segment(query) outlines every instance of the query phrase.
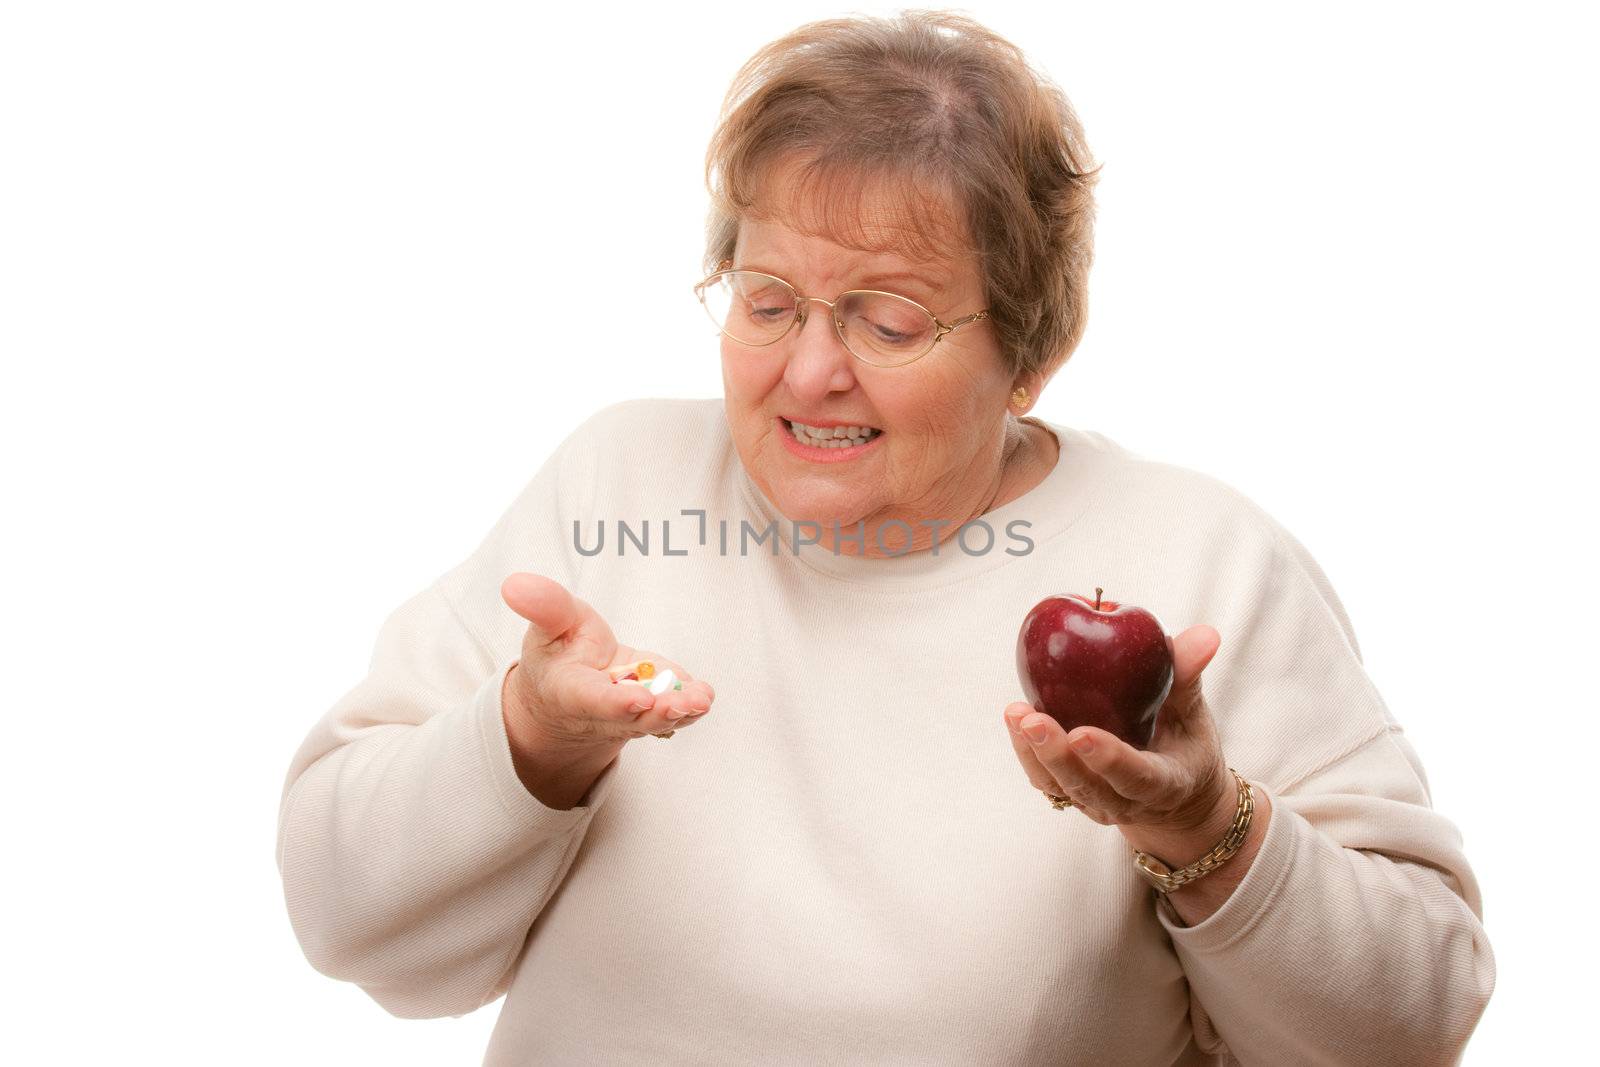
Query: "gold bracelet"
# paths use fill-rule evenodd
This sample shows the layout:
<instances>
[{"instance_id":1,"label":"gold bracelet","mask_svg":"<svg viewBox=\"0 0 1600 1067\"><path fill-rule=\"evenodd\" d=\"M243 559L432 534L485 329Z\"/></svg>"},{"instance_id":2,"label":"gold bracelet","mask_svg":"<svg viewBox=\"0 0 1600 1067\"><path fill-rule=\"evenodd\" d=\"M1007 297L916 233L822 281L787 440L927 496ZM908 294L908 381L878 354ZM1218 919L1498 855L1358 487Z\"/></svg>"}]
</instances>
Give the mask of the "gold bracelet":
<instances>
[{"instance_id":1,"label":"gold bracelet","mask_svg":"<svg viewBox=\"0 0 1600 1067\"><path fill-rule=\"evenodd\" d=\"M1235 854L1245 841L1253 814L1254 803L1252 786L1231 766L1230 771L1237 780L1239 791L1238 805L1232 825L1219 843L1198 860L1176 870L1147 853L1135 849L1134 856L1135 867L1159 892L1168 893L1200 878L1218 868Z\"/></svg>"}]
</instances>

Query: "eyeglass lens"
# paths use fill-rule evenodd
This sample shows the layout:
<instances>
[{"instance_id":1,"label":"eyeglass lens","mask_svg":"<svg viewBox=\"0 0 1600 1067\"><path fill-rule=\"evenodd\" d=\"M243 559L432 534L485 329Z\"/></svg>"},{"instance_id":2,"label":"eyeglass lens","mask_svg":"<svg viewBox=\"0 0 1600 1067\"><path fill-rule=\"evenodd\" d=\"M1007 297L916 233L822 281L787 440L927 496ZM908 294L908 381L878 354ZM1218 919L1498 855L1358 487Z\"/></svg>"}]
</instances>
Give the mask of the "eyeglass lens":
<instances>
[{"instance_id":1,"label":"eyeglass lens","mask_svg":"<svg viewBox=\"0 0 1600 1067\"><path fill-rule=\"evenodd\" d=\"M924 353L933 343L938 326L929 314L903 297L855 292L840 299L832 313L842 325L842 337L851 351L867 362L889 365L901 363ZM755 346L773 343L789 329L796 316L799 302L793 289L777 279L753 272L729 271L715 277L701 289L703 303L718 328L737 341Z\"/></svg>"}]
</instances>

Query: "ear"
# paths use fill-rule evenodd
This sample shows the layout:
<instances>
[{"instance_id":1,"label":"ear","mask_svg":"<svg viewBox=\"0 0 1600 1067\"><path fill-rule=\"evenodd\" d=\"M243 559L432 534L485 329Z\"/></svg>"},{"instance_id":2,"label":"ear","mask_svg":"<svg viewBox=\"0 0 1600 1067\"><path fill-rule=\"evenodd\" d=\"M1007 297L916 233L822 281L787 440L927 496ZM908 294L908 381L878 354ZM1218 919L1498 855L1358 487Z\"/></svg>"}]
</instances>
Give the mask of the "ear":
<instances>
[{"instance_id":1,"label":"ear","mask_svg":"<svg viewBox=\"0 0 1600 1067\"><path fill-rule=\"evenodd\" d=\"M1012 385L1012 391L1008 400L1008 409L1013 415L1020 416L1025 414L1036 405L1046 379L1038 373L1025 373L1015 376ZM1027 398L1025 403L1017 403L1017 389L1026 390Z\"/></svg>"}]
</instances>

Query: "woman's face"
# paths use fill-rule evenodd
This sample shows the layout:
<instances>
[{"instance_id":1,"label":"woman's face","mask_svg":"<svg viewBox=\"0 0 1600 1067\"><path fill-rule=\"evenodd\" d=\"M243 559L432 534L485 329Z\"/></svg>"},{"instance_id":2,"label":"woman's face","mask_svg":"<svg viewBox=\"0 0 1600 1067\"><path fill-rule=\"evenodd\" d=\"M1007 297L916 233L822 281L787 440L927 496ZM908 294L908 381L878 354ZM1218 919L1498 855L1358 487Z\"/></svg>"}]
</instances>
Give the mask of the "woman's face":
<instances>
[{"instance_id":1,"label":"woman's face","mask_svg":"<svg viewBox=\"0 0 1600 1067\"><path fill-rule=\"evenodd\" d=\"M865 519L868 554L878 554L873 537L880 523L893 518L909 523L915 534L911 549L933 544L933 529L918 525L926 520L950 520L938 537L951 537L958 525L985 512L1001 486L1009 397L1016 384L1005 368L991 326L980 320L946 335L924 357L903 366L882 368L861 363L844 347L825 305L811 302L805 323L768 347L748 347L723 335L721 351L727 420L744 467L767 497L791 520L816 522L824 528L822 545L833 546L832 524L848 535ZM851 289L878 289L910 297L947 323L987 307L975 263L969 259L918 263L890 254L863 252L798 232L778 221L743 220L732 265L774 275L792 284L802 296L832 299ZM882 431L863 446L824 451L798 443L790 424L795 422L812 426L849 425ZM882 533L882 545L895 554L905 551L905 530L891 527Z\"/></svg>"}]
</instances>

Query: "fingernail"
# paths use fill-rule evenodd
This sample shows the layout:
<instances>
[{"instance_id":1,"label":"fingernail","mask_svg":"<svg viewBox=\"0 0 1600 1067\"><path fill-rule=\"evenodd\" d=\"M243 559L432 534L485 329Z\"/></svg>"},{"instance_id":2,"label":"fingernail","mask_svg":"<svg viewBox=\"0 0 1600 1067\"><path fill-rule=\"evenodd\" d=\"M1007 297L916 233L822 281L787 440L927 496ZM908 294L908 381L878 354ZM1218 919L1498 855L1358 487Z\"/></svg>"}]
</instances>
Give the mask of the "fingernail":
<instances>
[{"instance_id":1,"label":"fingernail","mask_svg":"<svg viewBox=\"0 0 1600 1067\"><path fill-rule=\"evenodd\" d=\"M1091 737L1087 736L1081 736L1074 739L1071 743L1073 750L1080 754L1086 754L1091 753L1094 749L1094 743Z\"/></svg>"},{"instance_id":2,"label":"fingernail","mask_svg":"<svg viewBox=\"0 0 1600 1067\"><path fill-rule=\"evenodd\" d=\"M1036 722L1032 724L1023 726L1023 732L1031 742L1036 744L1044 742L1048 736L1048 729L1044 724Z\"/></svg>"},{"instance_id":3,"label":"fingernail","mask_svg":"<svg viewBox=\"0 0 1600 1067\"><path fill-rule=\"evenodd\" d=\"M667 713L667 719L674 721L678 720L689 714L689 709L680 707L671 709Z\"/></svg>"},{"instance_id":4,"label":"fingernail","mask_svg":"<svg viewBox=\"0 0 1600 1067\"><path fill-rule=\"evenodd\" d=\"M647 702L645 703L636 703L632 706L632 710L636 713L642 713L648 711L653 706L653 702Z\"/></svg>"}]
</instances>

